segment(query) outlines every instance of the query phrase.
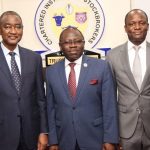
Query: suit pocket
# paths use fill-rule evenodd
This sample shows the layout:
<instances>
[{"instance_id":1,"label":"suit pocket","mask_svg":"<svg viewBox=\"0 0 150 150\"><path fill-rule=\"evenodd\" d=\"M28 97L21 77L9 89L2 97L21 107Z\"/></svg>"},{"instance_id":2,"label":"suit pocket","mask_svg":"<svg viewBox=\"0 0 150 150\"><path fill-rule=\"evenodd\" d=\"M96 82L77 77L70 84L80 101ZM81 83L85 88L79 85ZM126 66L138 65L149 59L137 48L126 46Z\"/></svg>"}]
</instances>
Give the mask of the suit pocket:
<instances>
[{"instance_id":1,"label":"suit pocket","mask_svg":"<svg viewBox=\"0 0 150 150\"><path fill-rule=\"evenodd\" d=\"M103 122L103 121L102 117L98 118L93 121L93 125L95 126L98 126L102 124Z\"/></svg>"}]
</instances>

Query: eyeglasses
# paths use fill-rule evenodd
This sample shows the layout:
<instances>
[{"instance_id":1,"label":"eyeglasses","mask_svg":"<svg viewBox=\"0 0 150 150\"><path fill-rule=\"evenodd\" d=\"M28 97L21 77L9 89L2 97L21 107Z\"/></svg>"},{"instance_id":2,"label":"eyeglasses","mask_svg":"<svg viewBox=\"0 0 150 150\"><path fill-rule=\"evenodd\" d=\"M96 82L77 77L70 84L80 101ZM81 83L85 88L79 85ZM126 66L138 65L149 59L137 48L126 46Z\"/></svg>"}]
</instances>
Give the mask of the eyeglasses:
<instances>
[{"instance_id":1,"label":"eyeglasses","mask_svg":"<svg viewBox=\"0 0 150 150\"><path fill-rule=\"evenodd\" d=\"M68 41L60 42L60 44L66 45L70 45L74 44L75 45L79 45L85 42L84 40L76 40L74 41Z\"/></svg>"}]
</instances>

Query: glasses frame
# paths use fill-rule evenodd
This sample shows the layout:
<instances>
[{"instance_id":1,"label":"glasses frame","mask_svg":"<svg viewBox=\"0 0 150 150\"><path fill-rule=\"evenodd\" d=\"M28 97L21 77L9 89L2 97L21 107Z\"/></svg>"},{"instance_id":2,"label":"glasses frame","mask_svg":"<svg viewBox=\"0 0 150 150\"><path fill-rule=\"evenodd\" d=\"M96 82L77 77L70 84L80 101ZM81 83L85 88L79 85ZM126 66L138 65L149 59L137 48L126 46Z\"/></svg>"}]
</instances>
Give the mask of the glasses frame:
<instances>
[{"instance_id":1,"label":"glasses frame","mask_svg":"<svg viewBox=\"0 0 150 150\"><path fill-rule=\"evenodd\" d=\"M85 42L85 40L75 40L73 41L69 41L59 42L59 44L66 45L70 45L74 44L75 45L79 45Z\"/></svg>"}]
</instances>

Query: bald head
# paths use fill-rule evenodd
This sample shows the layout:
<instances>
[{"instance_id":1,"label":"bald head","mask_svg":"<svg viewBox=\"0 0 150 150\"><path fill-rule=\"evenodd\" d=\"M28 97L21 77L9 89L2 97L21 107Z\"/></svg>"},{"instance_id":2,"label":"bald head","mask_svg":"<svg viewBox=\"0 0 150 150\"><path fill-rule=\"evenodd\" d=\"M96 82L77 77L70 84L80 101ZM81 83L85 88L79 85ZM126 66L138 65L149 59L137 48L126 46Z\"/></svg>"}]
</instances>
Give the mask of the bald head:
<instances>
[{"instance_id":1,"label":"bald head","mask_svg":"<svg viewBox=\"0 0 150 150\"><path fill-rule=\"evenodd\" d=\"M144 17L147 22L148 22L148 16L147 15L143 10L139 9L133 9L127 13L125 17L125 26L127 23L128 18L134 14L140 14Z\"/></svg>"},{"instance_id":2,"label":"bald head","mask_svg":"<svg viewBox=\"0 0 150 150\"><path fill-rule=\"evenodd\" d=\"M68 32L75 32L79 34L82 38L84 41L84 37L80 30L77 29L77 27L69 26L65 28L61 33L59 38L59 42L61 42L63 40L63 36Z\"/></svg>"}]
</instances>

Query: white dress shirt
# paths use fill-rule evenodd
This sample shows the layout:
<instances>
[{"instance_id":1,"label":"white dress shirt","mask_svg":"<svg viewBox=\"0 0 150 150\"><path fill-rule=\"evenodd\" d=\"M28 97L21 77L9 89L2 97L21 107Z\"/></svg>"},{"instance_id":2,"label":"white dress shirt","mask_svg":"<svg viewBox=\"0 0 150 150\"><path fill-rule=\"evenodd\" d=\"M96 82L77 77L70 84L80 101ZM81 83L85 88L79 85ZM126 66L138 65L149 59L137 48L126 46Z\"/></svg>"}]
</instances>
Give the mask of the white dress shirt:
<instances>
[{"instance_id":1,"label":"white dress shirt","mask_svg":"<svg viewBox=\"0 0 150 150\"><path fill-rule=\"evenodd\" d=\"M1 43L1 47L5 57L10 70L11 72L11 57L9 53L10 52L12 52L10 50L6 48L2 42ZM20 57L19 50L18 46L12 51L16 53L15 55L15 59L20 73L21 75L21 66Z\"/></svg>"},{"instance_id":2,"label":"white dress shirt","mask_svg":"<svg viewBox=\"0 0 150 150\"><path fill-rule=\"evenodd\" d=\"M81 67L82 61L82 55L80 58L73 62L71 62L65 58L65 68L67 83L68 83L69 74L71 69L69 65L69 63L76 63L76 65L74 67L75 72L76 76L76 85L77 87L78 83Z\"/></svg>"},{"instance_id":3,"label":"white dress shirt","mask_svg":"<svg viewBox=\"0 0 150 150\"><path fill-rule=\"evenodd\" d=\"M140 45L138 46L140 46L139 53L140 60L142 69L142 82L146 71L146 41L145 41ZM129 62L131 70L132 72L134 58L135 56L135 51L134 47L135 45L129 41L128 42L128 52Z\"/></svg>"}]
</instances>

